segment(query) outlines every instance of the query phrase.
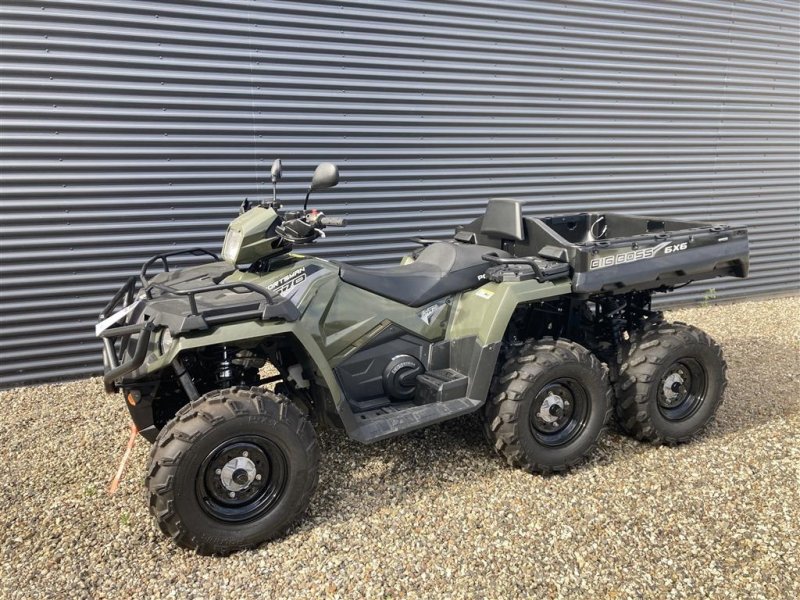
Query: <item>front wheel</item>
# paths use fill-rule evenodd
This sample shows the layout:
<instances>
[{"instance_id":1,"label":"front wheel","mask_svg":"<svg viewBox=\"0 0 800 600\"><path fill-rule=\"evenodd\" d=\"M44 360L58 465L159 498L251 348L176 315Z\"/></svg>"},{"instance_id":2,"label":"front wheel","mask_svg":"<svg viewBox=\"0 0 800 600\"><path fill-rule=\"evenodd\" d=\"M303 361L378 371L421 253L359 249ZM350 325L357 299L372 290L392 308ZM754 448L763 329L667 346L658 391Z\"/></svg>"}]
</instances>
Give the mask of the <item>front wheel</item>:
<instances>
[{"instance_id":1,"label":"front wheel","mask_svg":"<svg viewBox=\"0 0 800 600\"><path fill-rule=\"evenodd\" d=\"M611 394L607 370L592 353L578 344L565 340L546 339L525 346L504 364L493 384L492 397L485 408L485 429L497 452L502 455L511 466L522 468L531 472L554 472L563 471L581 461L593 450L611 415Z\"/></svg>"},{"instance_id":2,"label":"front wheel","mask_svg":"<svg viewBox=\"0 0 800 600\"><path fill-rule=\"evenodd\" d=\"M318 480L319 451L313 426L288 399L258 388L247 389L231 388L211 392L182 408L160 433L153 447L146 485L150 495L150 510L162 532L174 539L178 545L192 549L202 554L225 554L255 546L279 534L295 520L307 507Z\"/></svg>"}]
</instances>

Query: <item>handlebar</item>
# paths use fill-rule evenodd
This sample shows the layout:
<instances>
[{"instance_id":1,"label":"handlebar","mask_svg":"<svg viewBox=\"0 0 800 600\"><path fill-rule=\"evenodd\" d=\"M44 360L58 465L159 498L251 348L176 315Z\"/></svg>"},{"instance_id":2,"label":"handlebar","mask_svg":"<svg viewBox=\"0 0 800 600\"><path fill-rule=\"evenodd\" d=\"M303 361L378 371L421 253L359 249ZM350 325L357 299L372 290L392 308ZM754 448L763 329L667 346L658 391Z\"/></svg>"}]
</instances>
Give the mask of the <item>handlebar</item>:
<instances>
[{"instance_id":1,"label":"handlebar","mask_svg":"<svg viewBox=\"0 0 800 600\"><path fill-rule=\"evenodd\" d=\"M341 217L329 216L324 216L320 218L319 222L322 227L344 227L347 223L345 219Z\"/></svg>"},{"instance_id":2,"label":"handlebar","mask_svg":"<svg viewBox=\"0 0 800 600\"><path fill-rule=\"evenodd\" d=\"M276 229L277 235L290 244L308 244L325 235L323 229L330 226L335 227L346 227L346 221L343 217L327 216L316 210L310 211L296 211L283 213L283 221Z\"/></svg>"}]
</instances>

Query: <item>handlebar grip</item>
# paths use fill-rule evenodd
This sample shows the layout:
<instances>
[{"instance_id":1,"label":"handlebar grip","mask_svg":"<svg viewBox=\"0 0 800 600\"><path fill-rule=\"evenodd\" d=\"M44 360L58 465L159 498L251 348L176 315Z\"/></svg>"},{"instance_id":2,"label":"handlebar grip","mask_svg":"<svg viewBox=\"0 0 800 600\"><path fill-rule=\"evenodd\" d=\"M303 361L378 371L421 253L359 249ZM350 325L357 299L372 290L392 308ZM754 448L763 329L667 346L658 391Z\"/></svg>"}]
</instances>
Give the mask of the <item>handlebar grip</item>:
<instances>
[{"instance_id":1,"label":"handlebar grip","mask_svg":"<svg viewBox=\"0 0 800 600\"><path fill-rule=\"evenodd\" d=\"M325 227L331 226L334 227L343 227L347 224L345 219L341 217L323 216L320 220L320 224Z\"/></svg>"}]
</instances>

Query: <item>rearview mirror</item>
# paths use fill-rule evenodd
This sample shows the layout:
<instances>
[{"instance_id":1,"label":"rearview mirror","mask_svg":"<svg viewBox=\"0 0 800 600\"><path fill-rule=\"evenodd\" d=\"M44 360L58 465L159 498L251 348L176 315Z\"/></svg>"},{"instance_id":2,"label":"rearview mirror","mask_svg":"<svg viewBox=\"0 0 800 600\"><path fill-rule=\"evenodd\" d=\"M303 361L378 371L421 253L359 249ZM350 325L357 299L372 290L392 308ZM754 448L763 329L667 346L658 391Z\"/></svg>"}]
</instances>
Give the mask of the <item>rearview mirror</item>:
<instances>
[{"instance_id":1,"label":"rearview mirror","mask_svg":"<svg viewBox=\"0 0 800 600\"><path fill-rule=\"evenodd\" d=\"M271 179L272 183L275 183L281 179L282 175L282 164L280 159L276 159L273 163L271 169Z\"/></svg>"},{"instance_id":2,"label":"rearview mirror","mask_svg":"<svg viewBox=\"0 0 800 600\"><path fill-rule=\"evenodd\" d=\"M328 188L336 186L339 180L339 173L338 168L334 163L325 162L318 165L314 173L310 186L309 191L314 191Z\"/></svg>"}]
</instances>

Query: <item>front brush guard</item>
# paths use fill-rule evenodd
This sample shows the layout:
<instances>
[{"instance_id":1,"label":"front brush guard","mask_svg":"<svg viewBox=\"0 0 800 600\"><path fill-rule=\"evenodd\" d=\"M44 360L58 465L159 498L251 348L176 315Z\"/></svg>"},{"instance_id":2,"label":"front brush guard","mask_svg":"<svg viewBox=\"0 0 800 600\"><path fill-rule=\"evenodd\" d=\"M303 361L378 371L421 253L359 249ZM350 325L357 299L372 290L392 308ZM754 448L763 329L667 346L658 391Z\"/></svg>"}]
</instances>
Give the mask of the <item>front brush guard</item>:
<instances>
[{"instance_id":1,"label":"front brush guard","mask_svg":"<svg viewBox=\"0 0 800 600\"><path fill-rule=\"evenodd\" d=\"M107 392L114 392L113 383L116 379L136 370L143 364L146 357L152 332L156 327L150 322L124 326L107 330L100 334L103 340L104 348L104 363L108 367L103 376L104 384ZM114 345L114 338L119 337L126 338L136 333L140 334L135 349L130 359L120 364Z\"/></svg>"}]
</instances>

